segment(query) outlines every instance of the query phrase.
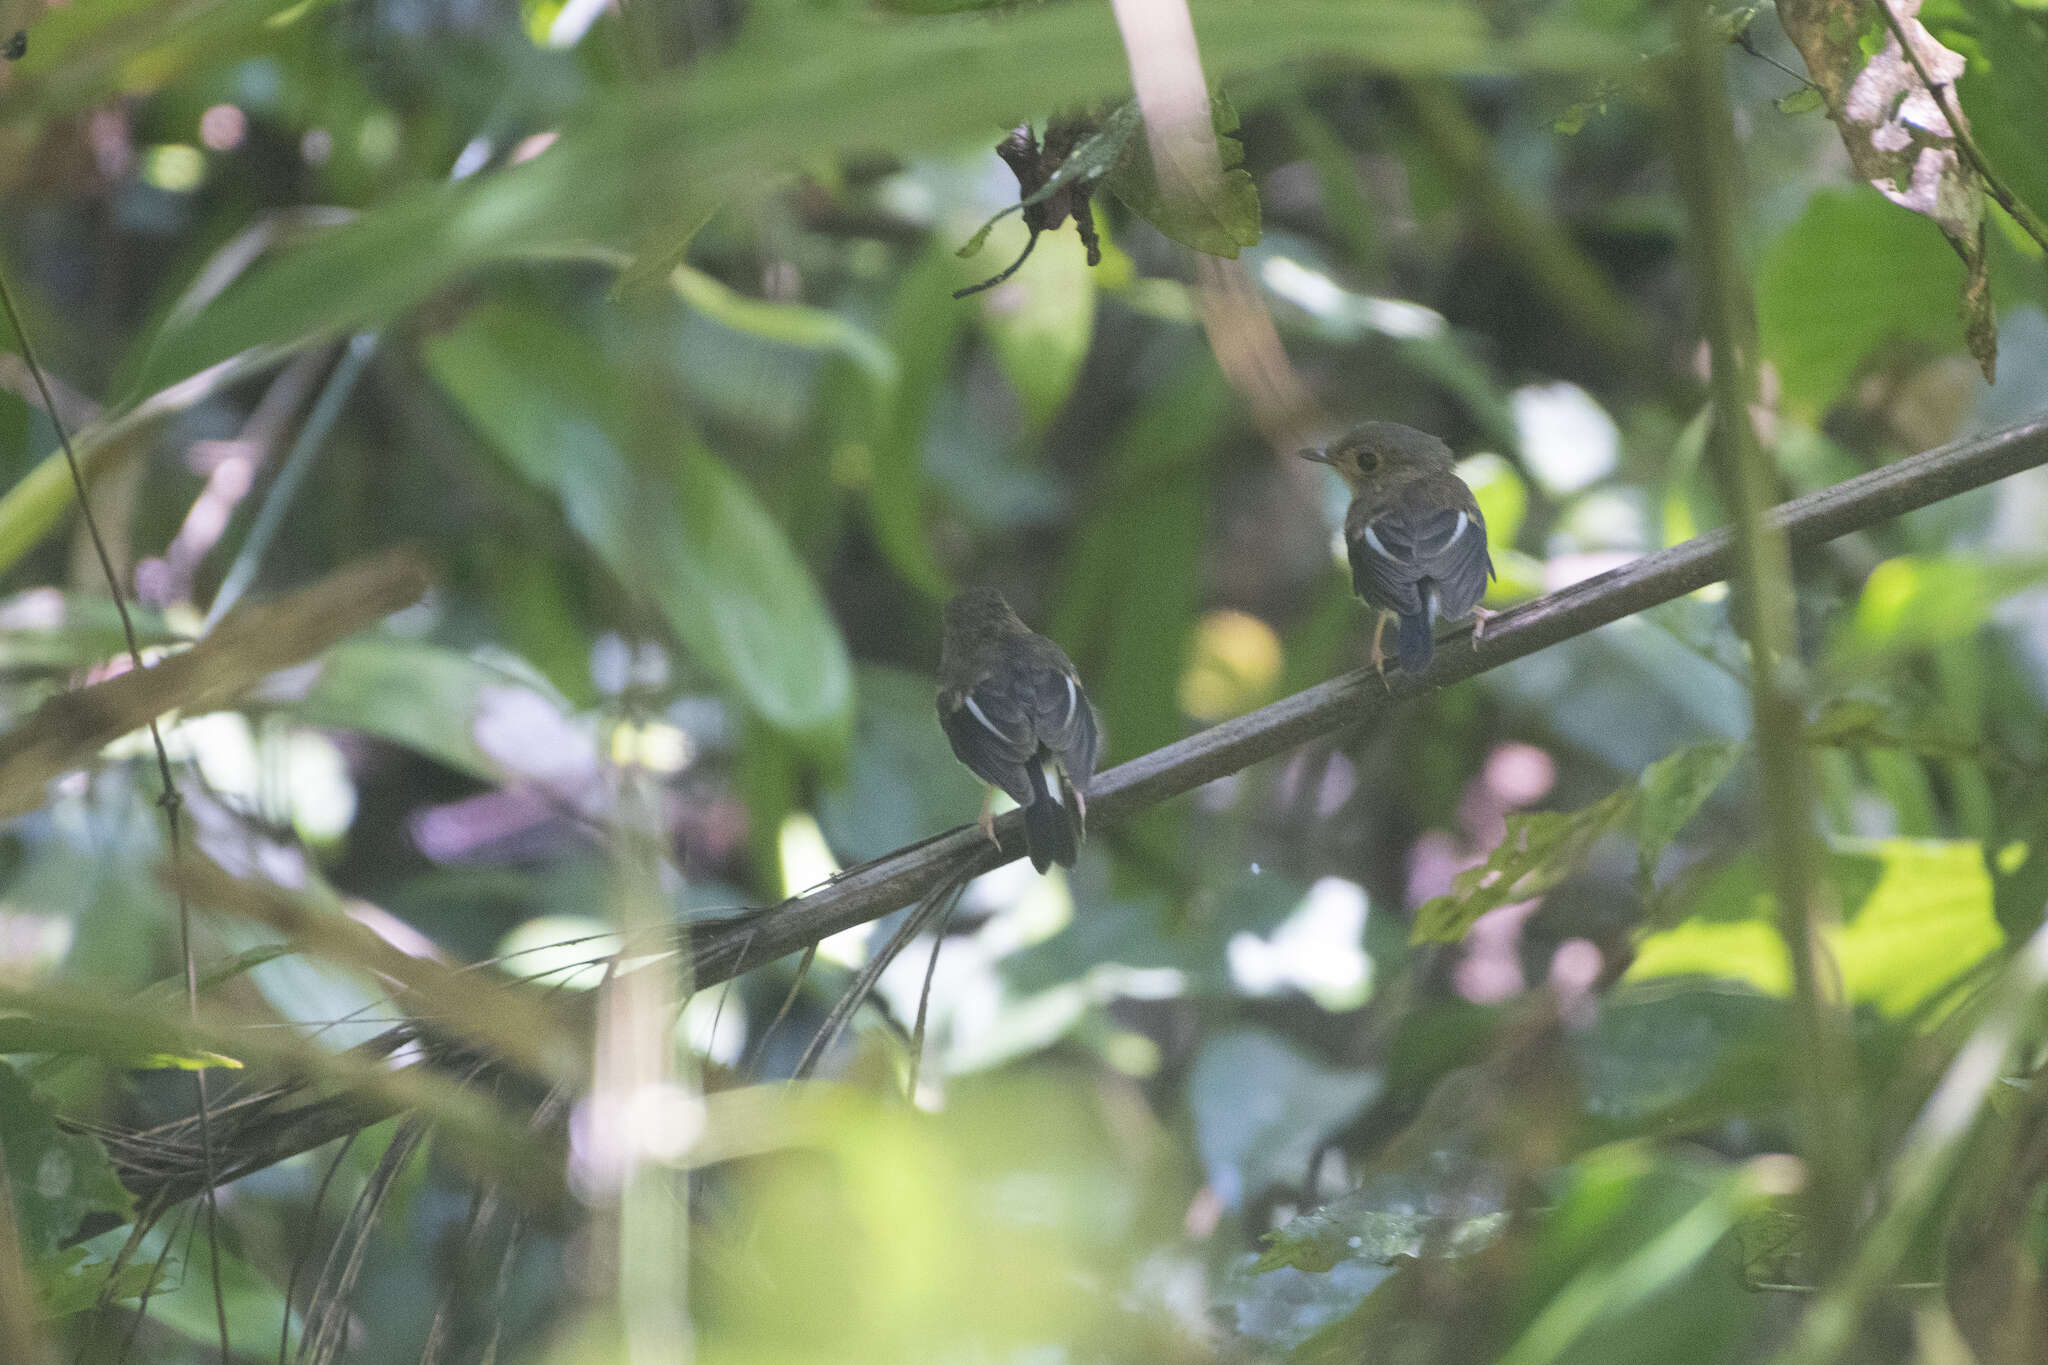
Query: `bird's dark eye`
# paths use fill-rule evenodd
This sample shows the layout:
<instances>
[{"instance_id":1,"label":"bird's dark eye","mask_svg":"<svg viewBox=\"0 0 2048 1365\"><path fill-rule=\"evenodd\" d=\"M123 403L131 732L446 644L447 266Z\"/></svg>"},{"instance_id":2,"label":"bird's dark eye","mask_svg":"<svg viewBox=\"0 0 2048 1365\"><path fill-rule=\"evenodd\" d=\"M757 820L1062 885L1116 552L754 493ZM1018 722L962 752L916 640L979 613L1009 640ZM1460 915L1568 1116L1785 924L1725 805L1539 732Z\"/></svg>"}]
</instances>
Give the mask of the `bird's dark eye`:
<instances>
[{"instance_id":1,"label":"bird's dark eye","mask_svg":"<svg viewBox=\"0 0 2048 1365\"><path fill-rule=\"evenodd\" d=\"M1361 472L1369 474L1375 470L1379 461L1378 454L1370 449L1361 449L1356 456L1356 461Z\"/></svg>"}]
</instances>

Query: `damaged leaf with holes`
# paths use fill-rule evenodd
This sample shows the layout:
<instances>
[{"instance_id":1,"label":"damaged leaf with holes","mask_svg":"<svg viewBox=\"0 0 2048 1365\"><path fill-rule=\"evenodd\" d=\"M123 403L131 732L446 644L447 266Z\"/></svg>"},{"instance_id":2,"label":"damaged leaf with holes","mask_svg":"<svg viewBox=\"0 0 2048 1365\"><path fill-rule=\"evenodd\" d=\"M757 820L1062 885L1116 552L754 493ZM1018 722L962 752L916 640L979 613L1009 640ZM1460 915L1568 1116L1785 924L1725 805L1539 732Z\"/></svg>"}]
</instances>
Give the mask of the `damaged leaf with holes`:
<instances>
[{"instance_id":1,"label":"damaged leaf with holes","mask_svg":"<svg viewBox=\"0 0 2048 1365\"><path fill-rule=\"evenodd\" d=\"M1965 341L1988 381L1996 375L1997 331L1987 275L1984 190L1966 155L1961 131L1951 125L1951 115L1961 116L1952 89L1967 67L1964 55L1941 44L1920 21L1921 0L1778 0L1779 17L1825 101L1856 173L1897 206L1935 221L1965 265L1960 305ZM1910 52L1899 40L1902 32L1911 44Z\"/></svg>"}]
</instances>

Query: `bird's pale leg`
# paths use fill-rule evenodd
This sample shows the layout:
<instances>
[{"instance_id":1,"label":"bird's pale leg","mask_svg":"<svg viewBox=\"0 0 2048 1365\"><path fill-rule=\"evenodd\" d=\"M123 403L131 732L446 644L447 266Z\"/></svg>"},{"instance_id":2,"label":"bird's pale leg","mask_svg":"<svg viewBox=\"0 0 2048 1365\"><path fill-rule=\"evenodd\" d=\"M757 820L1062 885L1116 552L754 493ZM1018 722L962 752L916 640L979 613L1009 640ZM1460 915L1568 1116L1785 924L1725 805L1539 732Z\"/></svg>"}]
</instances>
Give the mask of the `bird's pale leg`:
<instances>
[{"instance_id":1,"label":"bird's pale leg","mask_svg":"<svg viewBox=\"0 0 2048 1365\"><path fill-rule=\"evenodd\" d=\"M1370 657L1373 668L1387 690L1391 693L1391 683L1386 679L1385 658L1383 650L1383 637L1386 624L1395 614L1383 608L1379 613L1372 641Z\"/></svg>"},{"instance_id":2,"label":"bird's pale leg","mask_svg":"<svg viewBox=\"0 0 2048 1365\"><path fill-rule=\"evenodd\" d=\"M993 845L1000 849L1001 843L994 829L993 803L995 790L992 786L986 794L977 824L984 837Z\"/></svg>"},{"instance_id":3,"label":"bird's pale leg","mask_svg":"<svg viewBox=\"0 0 2048 1365\"><path fill-rule=\"evenodd\" d=\"M1496 611L1475 605L1472 610L1474 619L1473 630L1473 637L1475 644L1484 639L1484 634L1487 623L1499 615Z\"/></svg>"}]
</instances>

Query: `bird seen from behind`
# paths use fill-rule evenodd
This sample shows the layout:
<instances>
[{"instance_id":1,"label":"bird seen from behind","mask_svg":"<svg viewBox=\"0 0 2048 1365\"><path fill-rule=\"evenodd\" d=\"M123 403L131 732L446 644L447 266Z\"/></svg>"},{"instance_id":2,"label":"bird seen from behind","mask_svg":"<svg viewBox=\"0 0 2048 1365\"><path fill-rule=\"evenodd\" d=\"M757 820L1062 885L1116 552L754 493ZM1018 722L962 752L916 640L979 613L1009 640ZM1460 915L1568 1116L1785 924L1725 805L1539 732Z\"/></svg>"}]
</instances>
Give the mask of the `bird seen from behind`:
<instances>
[{"instance_id":1,"label":"bird seen from behind","mask_svg":"<svg viewBox=\"0 0 2048 1365\"><path fill-rule=\"evenodd\" d=\"M1344 478L1353 495L1343 527L1355 594L1379 611L1372 644L1372 665L1385 678L1382 638L1388 615L1397 619L1395 658L1401 669L1412 674L1424 670L1432 658L1436 623L1477 614L1475 638L1490 614L1478 606L1493 572L1483 515L1469 487L1455 474L1452 450L1438 437L1398 423L1375 421L1356 426L1329 447L1300 451L1303 458L1328 465Z\"/></svg>"},{"instance_id":2,"label":"bird seen from behind","mask_svg":"<svg viewBox=\"0 0 2048 1365\"><path fill-rule=\"evenodd\" d=\"M1072 662L1053 641L1031 631L994 589L965 589L945 605L937 712L955 755L976 775L1007 793L1022 808L1027 851L1035 869L1043 873L1052 862L1071 868L1085 833L1085 800L1098 757L1099 735L1096 719ZM993 839L992 821L985 807L980 826Z\"/></svg>"}]
</instances>

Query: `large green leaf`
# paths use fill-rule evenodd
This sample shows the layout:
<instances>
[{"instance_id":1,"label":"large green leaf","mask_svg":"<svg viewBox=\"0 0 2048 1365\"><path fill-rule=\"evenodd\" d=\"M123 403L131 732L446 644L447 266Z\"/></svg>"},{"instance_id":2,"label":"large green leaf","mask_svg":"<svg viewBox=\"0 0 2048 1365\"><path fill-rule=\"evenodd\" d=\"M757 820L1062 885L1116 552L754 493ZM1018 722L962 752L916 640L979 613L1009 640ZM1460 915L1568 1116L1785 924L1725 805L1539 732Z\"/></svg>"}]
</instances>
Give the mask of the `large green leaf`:
<instances>
[{"instance_id":1,"label":"large green leaf","mask_svg":"<svg viewBox=\"0 0 2048 1365\"><path fill-rule=\"evenodd\" d=\"M1879 563L1866 580L1852 619L1852 630L1840 646L1849 661L1873 651L1940 647L1968 640L1989 621L1993 607L2006 598L2048 580L2048 556L2030 556L1999 560L1956 556L1902 556Z\"/></svg>"},{"instance_id":2,"label":"large green leaf","mask_svg":"<svg viewBox=\"0 0 2048 1365\"><path fill-rule=\"evenodd\" d=\"M1535 812L1508 816L1505 835L1486 862L1457 874L1451 892L1434 898L1418 908L1410 942L1457 942L1482 915L1503 906L1541 896L1582 870L1601 840L1611 834L1634 833L1643 877L1647 880L1658 856L1724 780L1741 753L1741 744L1717 741L1689 747L1650 765L1635 785L1623 787L1578 812Z\"/></svg>"},{"instance_id":3,"label":"large green leaf","mask_svg":"<svg viewBox=\"0 0 2048 1365\"><path fill-rule=\"evenodd\" d=\"M121 1185L98 1139L61 1130L52 1109L12 1067L0 1062L0 1139L22 1250L32 1262L54 1255L90 1213L111 1213L126 1220L133 1200ZM136 1039L138 1051L146 1040Z\"/></svg>"},{"instance_id":4,"label":"large green leaf","mask_svg":"<svg viewBox=\"0 0 2048 1365\"><path fill-rule=\"evenodd\" d=\"M2042 157L2041 148L2048 145L2048 31L2018 11L2008 0L1961 0L1972 26L1976 49L1956 88L1982 153L2004 183L2039 217L2048 218L2048 158Z\"/></svg>"},{"instance_id":5,"label":"large green leaf","mask_svg":"<svg viewBox=\"0 0 2048 1365\"><path fill-rule=\"evenodd\" d=\"M636 469L627 452L628 406L622 386L599 349L551 317L509 305L492 305L427 344L428 368L492 445L520 474L557 495L570 524L612 573L656 604L682 644L770 725L829 751L842 742L851 714L851 670L843 641L812 581L781 532L744 483L696 440L682 437L670 464Z\"/></svg>"},{"instance_id":6,"label":"large green leaf","mask_svg":"<svg viewBox=\"0 0 2048 1365\"><path fill-rule=\"evenodd\" d=\"M1180 203L1167 198L1162 189L1147 141L1142 137L1133 137L1103 184L1128 207L1174 240L1210 255L1235 258L1243 248L1258 244L1261 230L1260 201L1255 183L1243 168L1244 148L1234 134L1238 127L1238 112L1220 93L1212 99L1211 111L1223 173L1209 194Z\"/></svg>"},{"instance_id":7,"label":"large green leaf","mask_svg":"<svg viewBox=\"0 0 2048 1365\"><path fill-rule=\"evenodd\" d=\"M1978 844L1972 841L1838 841L1823 862L1823 876L1840 908L1842 924L1828 928L1825 939L1850 1002L1871 1004L1889 1017L1901 1017L1940 994L2002 945L2005 939L1995 914L1991 881ZM1740 981L1768 994L1783 995L1790 990L1790 968L1760 856L1751 852L1736 861L1699 892L1688 920L1643 939L1626 979L1634 981L1679 977L1706 977Z\"/></svg>"},{"instance_id":8,"label":"large green leaf","mask_svg":"<svg viewBox=\"0 0 2048 1365\"><path fill-rule=\"evenodd\" d=\"M404 195L266 262L203 311L160 336L141 389L150 392L252 347L293 345L396 315L482 264L520 256L610 256L632 246L667 256L727 198L758 189L764 176L852 149L949 151L973 147L1026 112L1088 104L1127 90L1127 63L1109 10L1091 3L1032 6L1005 14L880 23L856 7L822 8L785 2L755 6L735 43L679 81L618 88L591 105L545 153L520 165ZM1196 8L1206 70L1215 79L1319 55L1389 72L1586 70L1627 61L1624 46L1597 32L1540 21L1504 39L1473 10L1420 0L1213 0Z\"/></svg>"},{"instance_id":9,"label":"large green leaf","mask_svg":"<svg viewBox=\"0 0 2048 1365\"><path fill-rule=\"evenodd\" d=\"M161 87L194 65L217 63L275 42L274 29L300 20L333 0L102 0L79 0L49 7L37 18L27 53L11 67L14 74L0 107L0 123L54 119L115 95L135 96Z\"/></svg>"},{"instance_id":10,"label":"large green leaf","mask_svg":"<svg viewBox=\"0 0 2048 1365\"><path fill-rule=\"evenodd\" d=\"M1963 282L1964 269L1935 226L1890 204L1871 188L1816 193L1803 214L1765 252L1758 275L1758 321L1762 354L1777 370L1787 402L1800 411L1817 412L1837 400L1857 368L1884 342L1896 338L1947 346L1959 341L1954 301Z\"/></svg>"}]
</instances>

